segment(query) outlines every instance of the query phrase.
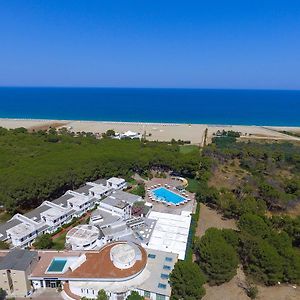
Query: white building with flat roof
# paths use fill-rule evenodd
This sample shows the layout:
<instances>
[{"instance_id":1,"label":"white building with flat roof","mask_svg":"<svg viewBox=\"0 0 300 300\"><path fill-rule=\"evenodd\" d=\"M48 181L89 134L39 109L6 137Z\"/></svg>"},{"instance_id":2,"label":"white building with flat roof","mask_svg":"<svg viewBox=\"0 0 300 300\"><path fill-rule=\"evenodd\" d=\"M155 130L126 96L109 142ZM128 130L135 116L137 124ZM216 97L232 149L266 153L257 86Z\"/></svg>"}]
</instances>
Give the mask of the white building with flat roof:
<instances>
[{"instance_id":1,"label":"white building with flat roof","mask_svg":"<svg viewBox=\"0 0 300 300\"><path fill-rule=\"evenodd\" d=\"M120 133L120 138L123 139L141 139L141 134L136 132L130 131L130 130L125 132L121 134Z\"/></svg>"},{"instance_id":2,"label":"white building with flat roof","mask_svg":"<svg viewBox=\"0 0 300 300\"><path fill-rule=\"evenodd\" d=\"M45 224L49 226L48 231L53 232L63 225L69 222L70 222L74 215L74 211L69 208L65 208L58 205L52 202L48 201L44 201L43 205L44 204L48 205L50 207L49 209L44 211L40 214L41 218L45 223Z\"/></svg>"},{"instance_id":3,"label":"white building with flat roof","mask_svg":"<svg viewBox=\"0 0 300 300\"><path fill-rule=\"evenodd\" d=\"M97 200L95 197L91 196L86 196L76 192L72 191L69 191L66 193L74 197L67 200L68 206L70 208L76 211L76 217L80 217L81 216L89 210L95 207Z\"/></svg>"},{"instance_id":4,"label":"white building with flat roof","mask_svg":"<svg viewBox=\"0 0 300 300\"><path fill-rule=\"evenodd\" d=\"M183 211L180 215L151 211L148 217L157 221L148 244L146 247L150 249L169 252L178 254L179 259L184 260L187 246L190 227L191 220L191 216L190 212Z\"/></svg>"},{"instance_id":5,"label":"white building with flat roof","mask_svg":"<svg viewBox=\"0 0 300 300\"><path fill-rule=\"evenodd\" d=\"M89 194L94 197L98 199L99 200L109 195L113 192L113 187L108 185L97 184L91 183L87 183L93 186L89 189Z\"/></svg>"},{"instance_id":6,"label":"white building with flat roof","mask_svg":"<svg viewBox=\"0 0 300 300\"><path fill-rule=\"evenodd\" d=\"M107 185L111 187L116 190L122 190L126 188L127 187L127 183L126 183L125 179L116 177L112 177L107 180Z\"/></svg>"},{"instance_id":7,"label":"white building with flat roof","mask_svg":"<svg viewBox=\"0 0 300 300\"><path fill-rule=\"evenodd\" d=\"M104 210L112 214L113 215L118 215L125 219L127 219L131 217L131 206L126 202L122 200L116 198L112 196L109 196L101 201L99 206Z\"/></svg>"},{"instance_id":8,"label":"white building with flat roof","mask_svg":"<svg viewBox=\"0 0 300 300\"><path fill-rule=\"evenodd\" d=\"M7 239L11 240L12 244L17 247L25 247L31 244L38 235L44 233L48 228L48 226L42 222L43 223L39 223L28 218L27 217L20 214L17 214L13 216L12 221L16 221L15 226L13 226L7 229L6 233L7 235Z\"/></svg>"},{"instance_id":9,"label":"white building with flat roof","mask_svg":"<svg viewBox=\"0 0 300 300\"><path fill-rule=\"evenodd\" d=\"M109 213L112 217L117 216L122 219L127 219L131 217L131 205L137 200L136 196L120 191L126 187L126 181L121 178L113 177L107 180L101 179L94 182L89 182L75 191L70 190L60 197L52 201L45 201L39 206L33 210L23 215L17 214L8 221L0 225L0 241L6 241L11 242L13 246L24 247L29 246L37 236L46 233L52 233L65 224L69 223L75 217L79 217L88 211L92 209L99 203L104 212ZM104 197L111 195L115 190L116 194L111 198L107 198L101 201ZM101 216L95 216L95 222L101 222ZM120 192L122 197L119 196Z\"/></svg>"}]
</instances>

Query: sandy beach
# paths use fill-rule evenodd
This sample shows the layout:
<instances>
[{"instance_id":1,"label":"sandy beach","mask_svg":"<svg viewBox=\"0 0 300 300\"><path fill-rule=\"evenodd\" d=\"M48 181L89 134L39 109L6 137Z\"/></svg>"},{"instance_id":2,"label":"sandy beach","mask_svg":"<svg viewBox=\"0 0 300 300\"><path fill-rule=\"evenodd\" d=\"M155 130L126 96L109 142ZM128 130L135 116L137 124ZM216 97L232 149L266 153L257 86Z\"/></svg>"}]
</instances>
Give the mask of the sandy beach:
<instances>
[{"instance_id":1,"label":"sandy beach","mask_svg":"<svg viewBox=\"0 0 300 300\"><path fill-rule=\"evenodd\" d=\"M216 131L229 130L237 131L242 133L242 139L264 139L285 140L300 141L300 138L295 137L284 134L278 131L284 131L300 132L300 127L284 127L262 126L236 125L218 125L196 124L147 123L123 122L80 121L64 120L49 120L27 119L0 119L0 127L13 128L24 127L30 130L44 130L50 127L54 127L58 128L65 127L74 132L91 132L100 134L105 132L109 129L113 129L117 132L122 133L129 130L140 133L146 132L147 140L170 141L172 138L190 141L194 144L203 145L206 128L207 130L207 142L209 143Z\"/></svg>"}]
</instances>

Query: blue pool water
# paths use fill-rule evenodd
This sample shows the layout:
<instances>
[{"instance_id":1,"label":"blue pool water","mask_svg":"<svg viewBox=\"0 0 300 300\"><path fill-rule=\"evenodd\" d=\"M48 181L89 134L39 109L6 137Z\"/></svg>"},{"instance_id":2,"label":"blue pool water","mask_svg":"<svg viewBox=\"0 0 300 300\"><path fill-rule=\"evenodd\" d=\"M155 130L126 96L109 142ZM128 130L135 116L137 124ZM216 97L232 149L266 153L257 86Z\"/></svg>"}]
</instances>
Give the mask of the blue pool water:
<instances>
[{"instance_id":1,"label":"blue pool water","mask_svg":"<svg viewBox=\"0 0 300 300\"><path fill-rule=\"evenodd\" d=\"M48 268L47 272L58 272L56 273L62 272L67 262L67 259L55 258L54 258L51 263L49 267Z\"/></svg>"},{"instance_id":2,"label":"blue pool water","mask_svg":"<svg viewBox=\"0 0 300 300\"><path fill-rule=\"evenodd\" d=\"M167 202L174 204L177 204L182 202L186 199L185 198L175 193L174 193L167 189L163 187L153 190L153 192L154 196L160 200L161 199L162 199Z\"/></svg>"}]
</instances>

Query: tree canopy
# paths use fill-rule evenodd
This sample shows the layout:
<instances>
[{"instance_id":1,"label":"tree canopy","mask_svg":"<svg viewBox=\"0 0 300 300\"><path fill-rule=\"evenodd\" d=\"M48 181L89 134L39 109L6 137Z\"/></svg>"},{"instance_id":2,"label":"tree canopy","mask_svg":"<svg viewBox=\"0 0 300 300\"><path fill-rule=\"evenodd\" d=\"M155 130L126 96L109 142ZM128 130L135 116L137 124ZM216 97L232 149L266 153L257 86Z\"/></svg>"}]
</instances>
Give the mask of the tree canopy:
<instances>
[{"instance_id":1,"label":"tree canopy","mask_svg":"<svg viewBox=\"0 0 300 300\"><path fill-rule=\"evenodd\" d=\"M152 169L177 171L185 176L194 176L199 165L200 157L198 152L181 153L179 146L165 143L130 140L96 139L93 135L83 134L74 135L63 131L59 132L54 131L48 132L41 131L30 133L25 130L16 129L12 130L1 128L0 135L0 203L4 204L6 209L13 213L17 209L28 209L36 207L44 200L51 200L62 195L67 189L75 189L87 181L91 181L100 178L114 176L130 176L135 172L142 174Z\"/></svg>"},{"instance_id":2,"label":"tree canopy","mask_svg":"<svg viewBox=\"0 0 300 300\"><path fill-rule=\"evenodd\" d=\"M106 293L105 290L101 289L101 291L100 289L97 296L97 300L108 300L109 298Z\"/></svg>"},{"instance_id":3,"label":"tree canopy","mask_svg":"<svg viewBox=\"0 0 300 300\"><path fill-rule=\"evenodd\" d=\"M130 295L125 299L128 300L142 300L145 298L138 293L139 292L133 291L132 291Z\"/></svg>"},{"instance_id":4,"label":"tree canopy","mask_svg":"<svg viewBox=\"0 0 300 300\"><path fill-rule=\"evenodd\" d=\"M199 263L200 267L203 271L211 284L220 284L230 280L236 273L238 262L238 257L236 252L232 245L227 242L224 237L221 230L215 228L211 228L206 231L204 236L197 242L195 246L197 253L199 256Z\"/></svg>"},{"instance_id":5,"label":"tree canopy","mask_svg":"<svg viewBox=\"0 0 300 300\"><path fill-rule=\"evenodd\" d=\"M43 234L36 238L35 242L34 243L34 247L38 249L51 249L53 247L53 243L52 238L50 234Z\"/></svg>"},{"instance_id":6,"label":"tree canopy","mask_svg":"<svg viewBox=\"0 0 300 300\"><path fill-rule=\"evenodd\" d=\"M170 282L172 289L171 300L179 300L183 299L188 300L197 300L202 298L205 294L205 290L202 285L204 284L206 280L198 265L192 262L188 261L178 261L175 266L170 276Z\"/></svg>"}]
</instances>

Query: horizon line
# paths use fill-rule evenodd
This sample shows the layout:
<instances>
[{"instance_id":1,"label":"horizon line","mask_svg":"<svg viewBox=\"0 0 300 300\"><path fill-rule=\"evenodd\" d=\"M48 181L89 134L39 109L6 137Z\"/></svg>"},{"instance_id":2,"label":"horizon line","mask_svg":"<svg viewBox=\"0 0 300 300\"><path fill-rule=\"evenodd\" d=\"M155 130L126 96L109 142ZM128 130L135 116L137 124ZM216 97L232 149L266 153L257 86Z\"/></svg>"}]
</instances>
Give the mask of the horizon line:
<instances>
[{"instance_id":1,"label":"horizon line","mask_svg":"<svg viewBox=\"0 0 300 300\"><path fill-rule=\"evenodd\" d=\"M51 86L25 86L21 85L1 86L0 84L0 88L39 88L70 89L137 89L135 90L142 89L162 89L166 90L170 89L183 90L228 90L261 91L300 91L300 87L299 89L277 88L227 88L217 87L213 88L205 87L150 87L144 86L146 87L116 86L58 86L60 85L56 86L55 85Z\"/></svg>"}]
</instances>

